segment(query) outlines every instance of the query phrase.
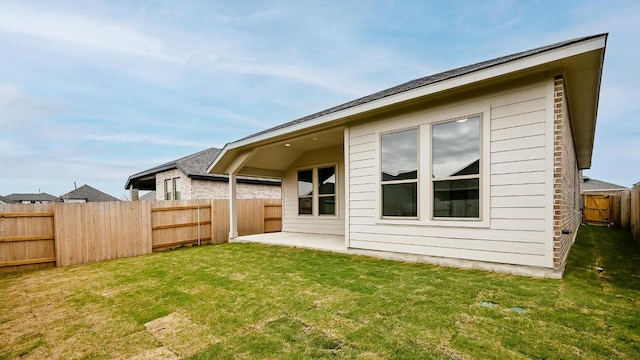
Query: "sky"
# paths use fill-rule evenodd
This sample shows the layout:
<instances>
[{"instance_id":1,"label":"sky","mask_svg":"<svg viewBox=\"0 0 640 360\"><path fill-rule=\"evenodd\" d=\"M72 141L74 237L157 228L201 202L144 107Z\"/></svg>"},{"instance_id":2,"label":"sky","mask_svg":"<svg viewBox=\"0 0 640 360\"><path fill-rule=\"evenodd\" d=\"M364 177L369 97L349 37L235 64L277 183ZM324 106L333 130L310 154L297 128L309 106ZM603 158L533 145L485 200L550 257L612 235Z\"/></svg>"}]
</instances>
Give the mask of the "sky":
<instances>
[{"instance_id":1,"label":"sky","mask_svg":"<svg viewBox=\"0 0 640 360\"><path fill-rule=\"evenodd\" d=\"M573 38L608 32L592 166L584 175L629 187L640 180L640 40L640 1L523 1L519 0L457 1L332 1L243 1L120 1L116 0L0 1L0 194L46 192L58 197L85 183L118 198L129 197L124 185L130 175L210 147L218 147L273 126L412 80L439 72Z\"/></svg>"}]
</instances>

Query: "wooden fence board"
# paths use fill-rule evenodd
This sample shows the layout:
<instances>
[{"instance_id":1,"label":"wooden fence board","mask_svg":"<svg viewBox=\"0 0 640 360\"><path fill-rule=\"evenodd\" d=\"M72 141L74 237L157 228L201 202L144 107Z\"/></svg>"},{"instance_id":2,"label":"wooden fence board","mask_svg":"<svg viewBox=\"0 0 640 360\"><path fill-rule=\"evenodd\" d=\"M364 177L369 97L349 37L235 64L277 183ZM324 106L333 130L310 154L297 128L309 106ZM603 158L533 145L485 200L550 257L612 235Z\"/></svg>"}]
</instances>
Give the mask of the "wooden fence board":
<instances>
[{"instance_id":1,"label":"wooden fence board","mask_svg":"<svg viewBox=\"0 0 640 360\"><path fill-rule=\"evenodd\" d=\"M630 229L633 236L635 240L640 241L640 182L631 189L630 200Z\"/></svg>"},{"instance_id":2,"label":"wooden fence board","mask_svg":"<svg viewBox=\"0 0 640 360\"><path fill-rule=\"evenodd\" d=\"M156 249L164 249L198 242L220 244L228 241L229 224L227 200L180 200L176 201L30 204L0 204L0 273L54 266L63 266L147 254ZM243 235L279 230L281 226L281 202L277 200L238 200L239 234Z\"/></svg>"},{"instance_id":3,"label":"wooden fence board","mask_svg":"<svg viewBox=\"0 0 640 360\"><path fill-rule=\"evenodd\" d=\"M53 204L0 204L0 273L37 269L54 266L56 261L50 261L55 258L55 238Z\"/></svg>"}]
</instances>

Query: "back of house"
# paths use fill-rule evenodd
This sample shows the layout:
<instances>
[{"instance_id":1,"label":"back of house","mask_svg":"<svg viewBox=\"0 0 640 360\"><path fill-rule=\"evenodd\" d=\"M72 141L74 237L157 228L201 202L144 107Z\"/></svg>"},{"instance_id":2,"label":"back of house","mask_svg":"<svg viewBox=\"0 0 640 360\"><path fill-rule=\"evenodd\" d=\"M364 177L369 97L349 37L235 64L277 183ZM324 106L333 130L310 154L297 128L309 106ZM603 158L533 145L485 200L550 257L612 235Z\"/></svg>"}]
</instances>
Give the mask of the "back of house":
<instances>
[{"instance_id":1,"label":"back of house","mask_svg":"<svg viewBox=\"0 0 640 360\"><path fill-rule=\"evenodd\" d=\"M261 176L281 179L283 191L283 232L344 235L344 248L384 253L412 254L421 260L456 266L479 268L546 277L561 277L581 220L580 207L581 170L590 167L607 33L565 41L425 77L295 120L226 145L209 168L209 172L230 175L232 188L238 176ZM234 227L234 199L230 203L231 225L230 238L238 237Z\"/></svg>"}]
</instances>

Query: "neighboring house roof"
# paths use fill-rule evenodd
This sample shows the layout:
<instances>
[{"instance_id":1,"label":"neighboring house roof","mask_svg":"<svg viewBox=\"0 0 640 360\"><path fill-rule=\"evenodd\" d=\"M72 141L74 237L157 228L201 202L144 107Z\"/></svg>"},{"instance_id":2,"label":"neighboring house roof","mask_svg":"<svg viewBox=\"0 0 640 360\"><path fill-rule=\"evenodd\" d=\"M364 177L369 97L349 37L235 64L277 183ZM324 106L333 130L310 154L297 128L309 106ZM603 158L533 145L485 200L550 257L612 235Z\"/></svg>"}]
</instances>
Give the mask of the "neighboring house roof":
<instances>
[{"instance_id":1,"label":"neighboring house roof","mask_svg":"<svg viewBox=\"0 0 640 360\"><path fill-rule=\"evenodd\" d=\"M14 202L20 202L27 201L31 202L35 201L40 202L44 201L49 202L55 202L60 200L59 198L54 196L47 193L13 193L15 194L6 195L5 197Z\"/></svg>"},{"instance_id":2,"label":"neighboring house roof","mask_svg":"<svg viewBox=\"0 0 640 360\"><path fill-rule=\"evenodd\" d=\"M228 182L228 177L223 175L209 174L206 170L222 149L216 148L210 148L199 152L165 163L130 176L125 185L125 190L135 185L139 190L156 190L155 177L157 173L175 169L179 170L189 177L198 180ZM280 181L268 179L244 178L238 178L237 181L243 183L280 185Z\"/></svg>"},{"instance_id":3,"label":"neighboring house roof","mask_svg":"<svg viewBox=\"0 0 640 360\"><path fill-rule=\"evenodd\" d=\"M65 194L60 197L63 200L84 200L88 202L101 202L116 201L120 201L119 199L98 190L86 184L72 191Z\"/></svg>"},{"instance_id":4,"label":"neighboring house roof","mask_svg":"<svg viewBox=\"0 0 640 360\"><path fill-rule=\"evenodd\" d=\"M584 177L583 188L583 192L594 191L620 191L629 190L626 187L606 182L586 177Z\"/></svg>"},{"instance_id":5,"label":"neighboring house roof","mask_svg":"<svg viewBox=\"0 0 640 360\"><path fill-rule=\"evenodd\" d=\"M295 133L336 126L360 119L364 116L378 114L414 104L439 94L451 93L472 85L482 86L498 79L506 79L531 73L535 71L542 72L557 69L564 69L566 85L570 92L576 92L575 97L569 97L569 105L572 115L572 125L580 169L590 168L604 52L608 34L599 34L565 41L477 63L417 79L280 125L254 134L226 145L209 168L209 172L225 172L235 157L247 147L262 142L285 139ZM227 157L228 152L235 153Z\"/></svg>"},{"instance_id":6,"label":"neighboring house roof","mask_svg":"<svg viewBox=\"0 0 640 360\"><path fill-rule=\"evenodd\" d=\"M139 200L142 201L155 201L156 199L156 192L154 191L149 191L149 192L139 197Z\"/></svg>"},{"instance_id":7,"label":"neighboring house roof","mask_svg":"<svg viewBox=\"0 0 640 360\"><path fill-rule=\"evenodd\" d=\"M12 203L14 202L10 199L3 196L0 196L0 203Z\"/></svg>"}]
</instances>

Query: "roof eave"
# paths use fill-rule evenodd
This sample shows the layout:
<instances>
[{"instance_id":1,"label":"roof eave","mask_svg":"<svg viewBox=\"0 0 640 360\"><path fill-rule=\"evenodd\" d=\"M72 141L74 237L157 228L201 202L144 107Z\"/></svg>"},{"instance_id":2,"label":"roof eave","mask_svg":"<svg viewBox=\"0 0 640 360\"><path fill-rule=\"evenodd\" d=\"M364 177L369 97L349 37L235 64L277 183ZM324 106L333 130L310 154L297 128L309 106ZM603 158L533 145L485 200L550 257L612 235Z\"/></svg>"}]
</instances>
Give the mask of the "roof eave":
<instances>
[{"instance_id":1,"label":"roof eave","mask_svg":"<svg viewBox=\"0 0 640 360\"><path fill-rule=\"evenodd\" d=\"M236 154L243 150L278 138L292 136L311 128L332 127L338 120L364 113L371 112L416 99L431 96L436 94L508 75L551 64L573 56L584 54L596 50L602 50L603 55L606 44L607 33L576 43L572 43L564 46L474 71L416 88L341 110L283 128L226 144L222 150L207 169L208 173L229 174L228 168ZM590 166L592 148L595 131L595 115L597 111L597 93L596 95L593 122L593 129L590 141L591 145L588 151L588 165ZM579 157L579 164L585 165L585 154ZM598 82L601 76L602 65L600 65L598 76Z\"/></svg>"},{"instance_id":2,"label":"roof eave","mask_svg":"<svg viewBox=\"0 0 640 360\"><path fill-rule=\"evenodd\" d=\"M125 185L125 189L129 189L136 181L142 178L150 175L154 175L158 173L179 168L176 163L172 163L170 164L164 165L153 168L136 174L130 176L127 180Z\"/></svg>"}]
</instances>

